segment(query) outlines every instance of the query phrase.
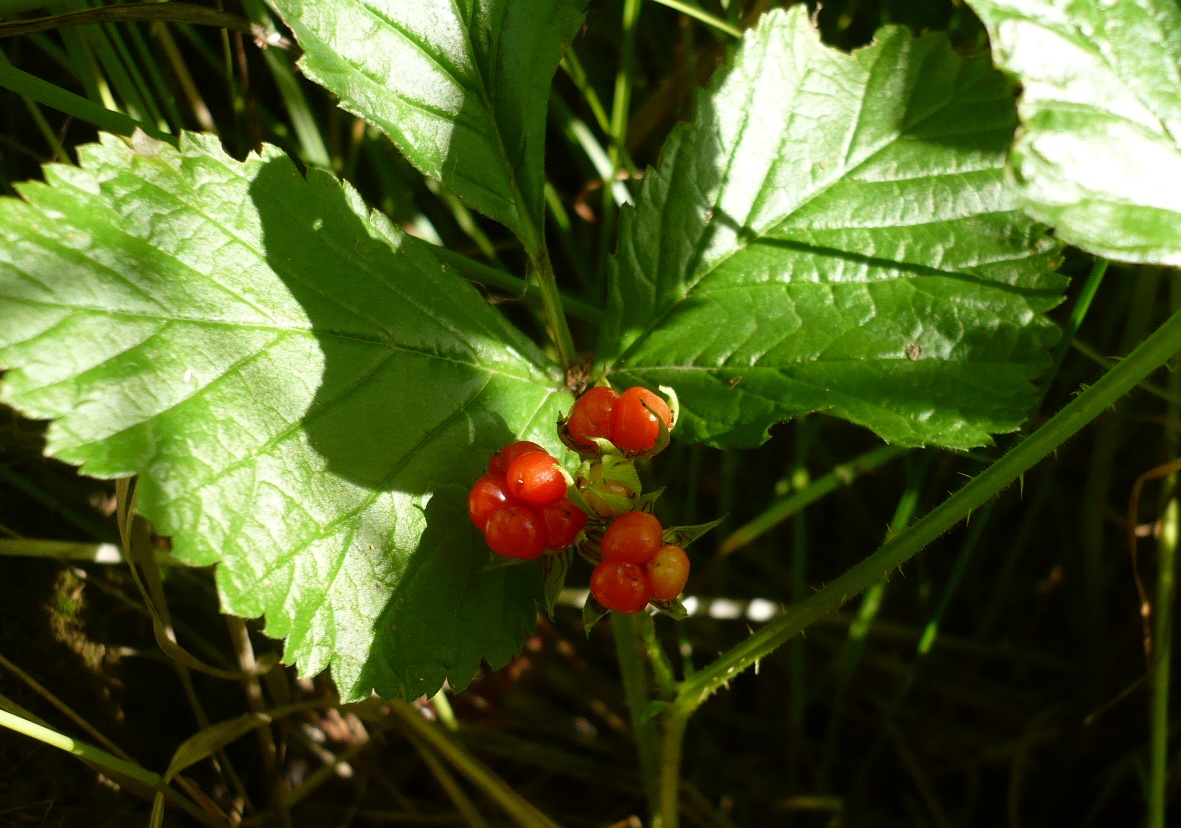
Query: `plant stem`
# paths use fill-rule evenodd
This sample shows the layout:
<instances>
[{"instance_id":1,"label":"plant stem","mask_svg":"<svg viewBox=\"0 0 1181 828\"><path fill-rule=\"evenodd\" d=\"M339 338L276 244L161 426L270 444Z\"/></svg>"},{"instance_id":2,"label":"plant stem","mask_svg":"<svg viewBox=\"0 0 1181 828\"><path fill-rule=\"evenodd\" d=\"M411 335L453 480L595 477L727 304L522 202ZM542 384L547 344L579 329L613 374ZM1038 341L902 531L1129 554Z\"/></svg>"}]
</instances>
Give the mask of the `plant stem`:
<instances>
[{"instance_id":1,"label":"plant stem","mask_svg":"<svg viewBox=\"0 0 1181 828\"><path fill-rule=\"evenodd\" d=\"M1172 621L1175 597L1175 571L1178 536L1181 531L1181 508L1176 497L1171 497L1166 505L1157 542L1158 562L1158 576L1152 656L1149 671L1151 682L1150 719L1150 755L1147 828L1165 828L1168 788L1169 697L1171 673ZM1175 456L1179 435L1171 428L1166 428L1163 446L1167 457ZM1175 310L1181 303L1181 283L1174 277L1169 284L1171 305ZM1181 390L1181 377L1174 371L1168 378L1170 392ZM1166 406L1165 417L1174 421L1178 416L1178 406L1171 403ZM1177 480L1176 473L1166 476L1166 490L1174 493Z\"/></svg>"},{"instance_id":2,"label":"plant stem","mask_svg":"<svg viewBox=\"0 0 1181 828\"><path fill-rule=\"evenodd\" d=\"M113 111L14 67L0 54L0 86L42 104L58 110L110 132L131 136L137 128L152 136L176 145L178 138L164 134L149 123L138 121L120 112Z\"/></svg>"},{"instance_id":3,"label":"plant stem","mask_svg":"<svg viewBox=\"0 0 1181 828\"><path fill-rule=\"evenodd\" d=\"M787 763L787 789L789 796L798 793L801 786L801 762L803 755L805 709L807 698L807 665L804 643L801 639L794 639L789 646L788 715L789 737ZM791 522L790 598L793 603L799 603L807 597L807 580L809 541L808 523L805 514L800 511ZM807 460L816 426L816 418L803 415L796 420L796 443L794 457L786 480L794 491L801 492L808 488L812 482L808 469Z\"/></svg>"},{"instance_id":4,"label":"plant stem","mask_svg":"<svg viewBox=\"0 0 1181 828\"><path fill-rule=\"evenodd\" d=\"M455 269L458 274L469 281L485 284L516 295L528 298L541 297L540 283L530 284L518 277L441 246L434 246L431 253ZM600 324L603 317L602 311L586 302L567 296L561 296L558 301L560 306L568 310L571 315L593 324Z\"/></svg>"},{"instance_id":5,"label":"plant stem","mask_svg":"<svg viewBox=\"0 0 1181 828\"><path fill-rule=\"evenodd\" d=\"M658 818L653 822L653 828L677 828L679 817L681 755L685 731L689 718L695 708L683 708L674 706L663 719L664 731L660 754L661 758L661 768Z\"/></svg>"},{"instance_id":6,"label":"plant stem","mask_svg":"<svg viewBox=\"0 0 1181 828\"><path fill-rule=\"evenodd\" d=\"M635 615L614 612L611 622L626 701L635 738L641 773L651 809L656 812L660 788L660 773L659 738L654 719L642 720L643 715L652 699L648 690L648 677L641 651L640 621Z\"/></svg>"},{"instance_id":7,"label":"plant stem","mask_svg":"<svg viewBox=\"0 0 1181 828\"><path fill-rule=\"evenodd\" d=\"M1150 763L1147 824L1149 828L1164 828L1166 824L1166 803L1167 797L1169 714L1168 694L1170 685L1172 616L1174 596L1174 577L1175 557L1181 513L1177 499L1173 498L1168 503L1161 525L1161 532L1158 544L1158 582L1155 612L1155 626L1151 669L1150 736Z\"/></svg>"},{"instance_id":8,"label":"plant stem","mask_svg":"<svg viewBox=\"0 0 1181 828\"><path fill-rule=\"evenodd\" d=\"M14 715L4 710L0 710L0 725L59 749L141 782L153 788L162 787L162 780L160 776L92 745L78 741L31 721Z\"/></svg>"},{"instance_id":9,"label":"plant stem","mask_svg":"<svg viewBox=\"0 0 1181 828\"><path fill-rule=\"evenodd\" d=\"M1109 264L1108 259L1096 259L1067 321L1063 327L1061 337L1053 356L1053 365L1044 382L1038 404L1033 410L1039 410L1056 379L1066 355L1070 349L1100 286Z\"/></svg>"},{"instance_id":10,"label":"plant stem","mask_svg":"<svg viewBox=\"0 0 1181 828\"><path fill-rule=\"evenodd\" d=\"M847 462L834 467L829 473L818 479L809 483L799 491L774 503L758 516L734 531L722 542L718 557L729 555L762 535L778 524L801 511L814 502L843 486L848 486L859 476L869 472L909 451L908 447L887 445L873 449Z\"/></svg>"},{"instance_id":11,"label":"plant stem","mask_svg":"<svg viewBox=\"0 0 1181 828\"><path fill-rule=\"evenodd\" d=\"M482 762L471 754L447 732L425 720L421 714L410 704L396 700L389 704L389 713L403 728L405 732L429 746L452 767L499 806L521 828L558 828L557 824L543 814ZM356 712L360 715L366 711L362 705Z\"/></svg>"},{"instance_id":12,"label":"plant stem","mask_svg":"<svg viewBox=\"0 0 1181 828\"><path fill-rule=\"evenodd\" d=\"M737 38L742 36L742 30L682 0L655 0L660 4L693 18L724 34Z\"/></svg>"},{"instance_id":13,"label":"plant stem","mask_svg":"<svg viewBox=\"0 0 1181 828\"><path fill-rule=\"evenodd\" d=\"M622 31L619 66L615 78L609 128L612 143L607 150L611 166L609 179L604 181L601 209L601 238L595 275L596 288L600 297L607 277L610 252L614 249L618 212L613 199L614 181L622 162L621 149L626 150L631 101L632 78L635 59L636 32L642 0L624 0L621 21Z\"/></svg>"},{"instance_id":14,"label":"plant stem","mask_svg":"<svg viewBox=\"0 0 1181 828\"><path fill-rule=\"evenodd\" d=\"M142 783L162 793L170 803L181 808L201 824L217 828L218 824L212 817L199 809L165 784L160 776L138 765L126 761L90 744L78 741L37 723L0 709L0 727L4 727L76 756L84 761Z\"/></svg>"},{"instance_id":15,"label":"plant stem","mask_svg":"<svg viewBox=\"0 0 1181 828\"><path fill-rule=\"evenodd\" d=\"M670 700L676 694L676 681L671 663L666 652L655 633L655 625L653 616L645 614L637 619L637 624L642 643L658 689L663 700Z\"/></svg>"},{"instance_id":16,"label":"plant stem","mask_svg":"<svg viewBox=\"0 0 1181 828\"><path fill-rule=\"evenodd\" d=\"M880 549L798 605L792 607L699 672L683 681L666 719L661 798L662 828L674 828L679 780L680 745L686 721L693 711L727 682L763 658L818 619L834 611L852 597L889 574L989 500L1092 421L1129 390L1181 350L1181 312L1176 313L1109 372L1085 390L1044 425L908 529L885 543Z\"/></svg>"},{"instance_id":17,"label":"plant stem","mask_svg":"<svg viewBox=\"0 0 1181 828\"><path fill-rule=\"evenodd\" d=\"M543 313L557 349L560 363L564 371L568 371L577 361L577 354L564 312L554 273L548 252L542 247L540 259L534 261L534 276L541 295Z\"/></svg>"}]
</instances>

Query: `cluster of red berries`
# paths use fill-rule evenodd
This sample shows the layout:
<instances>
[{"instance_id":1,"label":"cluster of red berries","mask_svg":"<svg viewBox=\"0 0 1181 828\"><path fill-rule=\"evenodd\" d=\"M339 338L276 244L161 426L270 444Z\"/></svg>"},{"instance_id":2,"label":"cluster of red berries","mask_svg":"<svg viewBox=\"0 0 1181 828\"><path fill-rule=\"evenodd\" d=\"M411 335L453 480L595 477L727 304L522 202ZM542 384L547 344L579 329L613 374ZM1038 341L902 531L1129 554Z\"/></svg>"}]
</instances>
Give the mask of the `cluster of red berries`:
<instances>
[{"instance_id":1,"label":"cluster of red berries","mask_svg":"<svg viewBox=\"0 0 1181 828\"><path fill-rule=\"evenodd\" d=\"M538 558L547 548L555 551L567 548L575 541L587 523L587 514L569 501L566 495L566 479L557 460L536 443L519 440L499 450L490 459L487 473L476 481L469 495L468 510L473 523L483 533L490 548L499 555L520 559Z\"/></svg>"},{"instance_id":2,"label":"cluster of red berries","mask_svg":"<svg viewBox=\"0 0 1181 828\"><path fill-rule=\"evenodd\" d=\"M657 416L662 420L667 428L672 429L672 414L666 402L653 392L641 387L633 387L621 394L608 386L591 388L577 400L566 422L567 435L580 451L596 452L595 438L607 439L628 457L650 452L655 446L660 432Z\"/></svg>"},{"instance_id":3,"label":"cluster of red berries","mask_svg":"<svg viewBox=\"0 0 1181 828\"><path fill-rule=\"evenodd\" d=\"M621 514L608 527L603 536L600 547L602 562L597 565L591 575L590 588L592 595L607 609L625 613L636 613L644 609L650 601L672 601L683 591L688 578L691 563L682 547L663 542L664 530L657 518L641 510Z\"/></svg>"},{"instance_id":4,"label":"cluster of red berries","mask_svg":"<svg viewBox=\"0 0 1181 828\"><path fill-rule=\"evenodd\" d=\"M665 532L658 519L639 508L639 481L634 468L634 458L653 456L667 441L667 431L673 427L673 415L666 401L649 390L635 386L621 394L606 386L592 388L577 399L568 417L559 421L559 437L585 457L574 485L557 460L534 442L514 442L497 451L488 463L488 472L477 480L468 496L469 515L495 554L524 561L577 544L578 552L596 564L590 580L591 593L601 608L626 613L640 613L650 602L673 602L686 586L690 562L682 547L664 542Z\"/></svg>"}]
</instances>

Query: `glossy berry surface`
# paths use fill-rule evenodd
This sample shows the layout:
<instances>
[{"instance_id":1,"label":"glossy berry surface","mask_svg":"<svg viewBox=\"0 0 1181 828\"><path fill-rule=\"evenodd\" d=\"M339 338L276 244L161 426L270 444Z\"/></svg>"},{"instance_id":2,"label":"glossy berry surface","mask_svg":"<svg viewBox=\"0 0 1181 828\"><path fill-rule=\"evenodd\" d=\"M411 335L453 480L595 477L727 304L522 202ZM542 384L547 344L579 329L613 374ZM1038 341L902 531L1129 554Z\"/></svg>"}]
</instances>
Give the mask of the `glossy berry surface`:
<instances>
[{"instance_id":1,"label":"glossy berry surface","mask_svg":"<svg viewBox=\"0 0 1181 828\"><path fill-rule=\"evenodd\" d=\"M623 613L637 613L644 609L649 599L649 585L641 567L634 564L604 561L597 566L592 573L590 581L590 589L595 598L607 609Z\"/></svg>"},{"instance_id":2,"label":"glossy berry surface","mask_svg":"<svg viewBox=\"0 0 1181 828\"><path fill-rule=\"evenodd\" d=\"M576 401L567 421L566 427L571 439L577 444L593 449L595 445L592 438L611 439L612 413L616 402L621 398L619 393L608 387L596 387L589 390Z\"/></svg>"},{"instance_id":3,"label":"glossy berry surface","mask_svg":"<svg viewBox=\"0 0 1181 828\"><path fill-rule=\"evenodd\" d=\"M471 489L468 500L468 508L469 514L474 524L480 531L484 531L491 515L501 506L512 500L507 491L505 477L496 475L488 474L478 479Z\"/></svg>"},{"instance_id":4,"label":"glossy berry surface","mask_svg":"<svg viewBox=\"0 0 1181 828\"><path fill-rule=\"evenodd\" d=\"M516 459L522 455L531 452L546 453L544 448L532 441L516 441L500 449L489 459L488 472L492 474L506 475L509 465Z\"/></svg>"},{"instance_id":5,"label":"glossy berry surface","mask_svg":"<svg viewBox=\"0 0 1181 828\"><path fill-rule=\"evenodd\" d=\"M605 531L600 548L603 561L632 564L643 564L649 561L663 544L663 528L658 519L648 513L637 511L632 511L623 514L616 518Z\"/></svg>"},{"instance_id":6,"label":"glossy berry surface","mask_svg":"<svg viewBox=\"0 0 1181 828\"><path fill-rule=\"evenodd\" d=\"M547 549L561 550L570 546L588 522L588 515L567 499L564 498L555 502L541 507L540 512L545 529Z\"/></svg>"},{"instance_id":7,"label":"glossy berry surface","mask_svg":"<svg viewBox=\"0 0 1181 828\"><path fill-rule=\"evenodd\" d=\"M690 561L682 547L666 543L660 547L652 558L643 567L649 583L652 600L669 601L674 599L684 590L690 571Z\"/></svg>"},{"instance_id":8,"label":"glossy berry surface","mask_svg":"<svg viewBox=\"0 0 1181 828\"><path fill-rule=\"evenodd\" d=\"M627 390L615 405L612 412L611 441L623 452L630 455L641 454L654 448L660 433L658 418L663 420L666 426L672 428L672 414L666 402L651 391L637 386Z\"/></svg>"},{"instance_id":9,"label":"glossy berry surface","mask_svg":"<svg viewBox=\"0 0 1181 828\"><path fill-rule=\"evenodd\" d=\"M485 537L489 547L497 554L507 557L526 560L538 557L545 551L545 532L543 520L534 510L524 505L507 504L497 509L488 520L485 531Z\"/></svg>"},{"instance_id":10,"label":"glossy berry surface","mask_svg":"<svg viewBox=\"0 0 1181 828\"><path fill-rule=\"evenodd\" d=\"M516 457L510 464L506 473L507 490L510 495L531 504L542 505L559 500L566 495L566 481L555 459L544 452L528 452Z\"/></svg>"}]
</instances>

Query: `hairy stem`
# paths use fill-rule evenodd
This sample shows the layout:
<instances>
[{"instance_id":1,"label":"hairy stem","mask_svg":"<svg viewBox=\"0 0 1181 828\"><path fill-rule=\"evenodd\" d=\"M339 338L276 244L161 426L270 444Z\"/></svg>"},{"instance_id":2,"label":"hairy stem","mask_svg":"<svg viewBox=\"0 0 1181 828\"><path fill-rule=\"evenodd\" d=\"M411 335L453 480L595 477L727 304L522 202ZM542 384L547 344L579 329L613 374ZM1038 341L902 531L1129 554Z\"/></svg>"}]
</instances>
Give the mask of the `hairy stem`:
<instances>
[{"instance_id":1,"label":"hairy stem","mask_svg":"<svg viewBox=\"0 0 1181 828\"><path fill-rule=\"evenodd\" d=\"M680 793L680 779L683 741L686 727L694 708L674 707L663 718L664 730L660 754L661 766L659 805L659 816L653 828L677 828L679 819Z\"/></svg>"},{"instance_id":2,"label":"hairy stem","mask_svg":"<svg viewBox=\"0 0 1181 828\"><path fill-rule=\"evenodd\" d=\"M655 811L660 789L660 769L659 740L654 719L642 720L643 715L652 699L648 689L648 675L641 649L640 625L642 621L632 614L614 613L611 622L626 701L636 742L641 772L651 808Z\"/></svg>"}]
</instances>

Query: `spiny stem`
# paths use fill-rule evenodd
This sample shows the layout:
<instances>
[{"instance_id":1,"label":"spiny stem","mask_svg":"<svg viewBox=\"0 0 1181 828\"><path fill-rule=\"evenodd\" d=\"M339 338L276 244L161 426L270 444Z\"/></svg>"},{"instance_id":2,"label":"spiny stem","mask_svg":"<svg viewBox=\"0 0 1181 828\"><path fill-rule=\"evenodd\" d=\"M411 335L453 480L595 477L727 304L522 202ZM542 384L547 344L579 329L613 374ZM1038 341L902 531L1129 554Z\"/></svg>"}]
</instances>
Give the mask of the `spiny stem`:
<instances>
[{"instance_id":1,"label":"spiny stem","mask_svg":"<svg viewBox=\"0 0 1181 828\"><path fill-rule=\"evenodd\" d=\"M1083 391L1054 417L948 499L860 563L738 645L681 684L673 710L686 717L730 679L763 658L807 627L897 568L988 501L1092 421L1129 390L1181 350L1181 312L1176 313L1100 380Z\"/></svg>"}]
</instances>

